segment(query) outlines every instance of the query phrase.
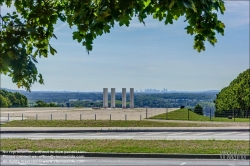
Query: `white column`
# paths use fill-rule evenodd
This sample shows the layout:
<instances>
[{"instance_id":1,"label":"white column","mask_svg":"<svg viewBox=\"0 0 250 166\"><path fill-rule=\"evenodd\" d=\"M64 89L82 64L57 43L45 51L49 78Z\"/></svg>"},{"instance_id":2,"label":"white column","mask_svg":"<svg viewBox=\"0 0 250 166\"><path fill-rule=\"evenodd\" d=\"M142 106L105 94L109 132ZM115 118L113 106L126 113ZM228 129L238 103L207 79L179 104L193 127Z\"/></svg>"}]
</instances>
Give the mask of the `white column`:
<instances>
[{"instance_id":1,"label":"white column","mask_svg":"<svg viewBox=\"0 0 250 166\"><path fill-rule=\"evenodd\" d=\"M103 108L108 108L108 88L103 88Z\"/></svg>"},{"instance_id":2,"label":"white column","mask_svg":"<svg viewBox=\"0 0 250 166\"><path fill-rule=\"evenodd\" d=\"M130 88L130 108L134 108L134 88Z\"/></svg>"},{"instance_id":3,"label":"white column","mask_svg":"<svg viewBox=\"0 0 250 166\"><path fill-rule=\"evenodd\" d=\"M111 108L115 108L115 88L111 88Z\"/></svg>"},{"instance_id":4,"label":"white column","mask_svg":"<svg viewBox=\"0 0 250 166\"><path fill-rule=\"evenodd\" d=\"M122 88L122 108L126 108L126 88Z\"/></svg>"}]
</instances>

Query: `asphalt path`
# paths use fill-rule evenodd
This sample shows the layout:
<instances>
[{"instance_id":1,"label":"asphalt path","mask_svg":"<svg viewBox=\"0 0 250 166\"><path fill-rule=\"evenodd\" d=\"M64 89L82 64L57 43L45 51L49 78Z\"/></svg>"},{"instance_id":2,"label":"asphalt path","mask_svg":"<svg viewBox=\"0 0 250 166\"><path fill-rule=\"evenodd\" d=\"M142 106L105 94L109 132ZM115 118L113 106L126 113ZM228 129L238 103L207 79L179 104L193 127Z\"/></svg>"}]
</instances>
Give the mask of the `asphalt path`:
<instances>
[{"instance_id":1,"label":"asphalt path","mask_svg":"<svg viewBox=\"0 0 250 166\"><path fill-rule=\"evenodd\" d=\"M213 139L218 140L250 140L249 132L88 132L84 133L1 133L1 138L23 138L36 140L43 139L123 139L144 140L209 140Z\"/></svg>"},{"instance_id":2,"label":"asphalt path","mask_svg":"<svg viewBox=\"0 0 250 166\"><path fill-rule=\"evenodd\" d=\"M163 165L180 166L180 165L185 166L221 166L248 166L249 164L249 160L243 160L209 159L182 159L160 158L104 158L98 157L100 158L92 157L91 158L85 157L80 157L58 156L32 156L34 157L28 156L1 156L1 165L76 165L80 166L81 165L87 166L106 165L104 166L111 165L131 165L135 166L139 165L148 166L155 166L155 165L159 166Z\"/></svg>"},{"instance_id":3,"label":"asphalt path","mask_svg":"<svg viewBox=\"0 0 250 166\"><path fill-rule=\"evenodd\" d=\"M161 131L170 132L184 132L182 131L191 132L193 131L198 132L212 132L210 131L223 132L250 132L250 130L249 126L242 126L240 127L0 127L0 133L20 133L24 132L29 133L44 133L48 132L53 133L75 133L91 131L92 132L98 132L96 131L103 132L117 132L121 131L130 132L147 132L157 132Z\"/></svg>"}]
</instances>

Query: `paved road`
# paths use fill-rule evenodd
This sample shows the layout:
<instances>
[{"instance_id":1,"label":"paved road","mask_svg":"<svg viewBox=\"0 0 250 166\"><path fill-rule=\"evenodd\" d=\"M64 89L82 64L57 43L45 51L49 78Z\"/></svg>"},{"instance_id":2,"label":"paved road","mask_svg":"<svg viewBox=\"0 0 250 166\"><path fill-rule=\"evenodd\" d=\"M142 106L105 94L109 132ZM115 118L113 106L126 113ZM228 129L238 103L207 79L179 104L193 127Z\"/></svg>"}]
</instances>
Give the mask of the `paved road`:
<instances>
[{"instance_id":1,"label":"paved road","mask_svg":"<svg viewBox=\"0 0 250 166\"><path fill-rule=\"evenodd\" d=\"M46 165L44 164L51 165L82 165L87 166L106 165L104 166L111 165L138 165L149 166L162 165L181 166L179 165L186 166L209 166L223 166L231 166L235 165L240 166L248 166L249 164L249 160L216 160L210 159L212 160L206 159L207 160L201 159L178 159L150 158L96 158L79 157L53 156L42 156L34 158L33 156L33 158L26 156L1 156L1 165Z\"/></svg>"},{"instance_id":2,"label":"paved road","mask_svg":"<svg viewBox=\"0 0 250 166\"><path fill-rule=\"evenodd\" d=\"M123 139L144 140L207 140L211 139L220 140L249 140L249 133L247 132L98 132L92 132L86 133L88 132L84 133L9 133L1 133L1 138L17 138L38 139Z\"/></svg>"},{"instance_id":3,"label":"paved road","mask_svg":"<svg viewBox=\"0 0 250 166\"><path fill-rule=\"evenodd\" d=\"M244 131L249 133L250 132L250 128L246 126L241 126L239 127L1 127L1 132L6 131L10 131L21 132L25 131L26 132L38 132L51 131L59 132L57 131L66 132L70 132L89 131L108 131L106 132L113 131L140 131L160 131L158 130L165 131L205 131L222 131Z\"/></svg>"}]
</instances>

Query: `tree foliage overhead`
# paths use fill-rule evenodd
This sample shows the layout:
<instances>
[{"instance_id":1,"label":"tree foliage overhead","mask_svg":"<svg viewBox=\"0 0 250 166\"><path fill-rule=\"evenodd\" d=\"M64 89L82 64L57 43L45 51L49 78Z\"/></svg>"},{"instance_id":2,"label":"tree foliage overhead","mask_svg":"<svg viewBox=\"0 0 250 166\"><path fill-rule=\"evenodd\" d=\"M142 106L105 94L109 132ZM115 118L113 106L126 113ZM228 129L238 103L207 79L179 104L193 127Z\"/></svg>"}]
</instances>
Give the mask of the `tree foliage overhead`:
<instances>
[{"instance_id":1,"label":"tree foliage overhead","mask_svg":"<svg viewBox=\"0 0 250 166\"><path fill-rule=\"evenodd\" d=\"M236 109L243 110L250 110L250 69L247 69L247 70L239 74L229 85L230 86L225 87L221 90L219 94L217 94L215 102L216 112L219 113L223 113L223 111Z\"/></svg>"},{"instance_id":2,"label":"tree foliage overhead","mask_svg":"<svg viewBox=\"0 0 250 166\"><path fill-rule=\"evenodd\" d=\"M42 75L38 73L35 63L37 63L37 57L46 57L50 54L54 55L58 51L49 44L52 37L56 38L54 31L54 26L58 21L67 22L69 27L76 26L77 30L73 32L73 39L76 40L84 46L88 52L92 50L93 46L93 40L97 37L110 32L111 28L118 22L120 26L127 25L128 27L133 17L137 17L140 22L146 25L144 20L148 15L152 15L154 19L162 21L166 24L173 24L173 20L178 20L179 17L183 16L186 18L187 26L186 28L187 34L194 35L194 48L199 52L205 50L205 42L207 41L213 45L217 42L216 36L216 32L223 35L225 26L217 17L217 12L224 13L225 9L223 0L38 0L34 1L30 0L0 0L0 4L6 4L9 8L13 1L16 11L12 13L8 13L3 16L4 23L2 29L0 37L0 72L10 76L12 80L19 87L24 87L29 91L32 84L37 81L43 85Z\"/></svg>"}]
</instances>

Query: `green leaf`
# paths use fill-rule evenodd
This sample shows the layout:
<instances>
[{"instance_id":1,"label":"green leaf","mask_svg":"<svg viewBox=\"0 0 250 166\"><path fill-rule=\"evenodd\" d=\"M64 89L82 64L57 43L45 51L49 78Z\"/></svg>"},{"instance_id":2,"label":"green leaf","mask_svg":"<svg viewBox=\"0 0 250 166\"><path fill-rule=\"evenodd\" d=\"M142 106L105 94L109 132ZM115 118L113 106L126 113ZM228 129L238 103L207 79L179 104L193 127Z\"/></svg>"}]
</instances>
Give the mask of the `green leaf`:
<instances>
[{"instance_id":1,"label":"green leaf","mask_svg":"<svg viewBox=\"0 0 250 166\"><path fill-rule=\"evenodd\" d=\"M110 26L106 24L103 28L104 32L106 33L110 33L110 29L111 27Z\"/></svg>"},{"instance_id":2,"label":"green leaf","mask_svg":"<svg viewBox=\"0 0 250 166\"><path fill-rule=\"evenodd\" d=\"M33 56L36 57L38 55L39 49L37 49L34 54Z\"/></svg>"},{"instance_id":3,"label":"green leaf","mask_svg":"<svg viewBox=\"0 0 250 166\"><path fill-rule=\"evenodd\" d=\"M130 16L125 15L121 15L123 16L120 16L120 18L119 22L120 20L119 25L121 26L125 24L127 26L129 26L129 20L131 20Z\"/></svg>"},{"instance_id":4,"label":"green leaf","mask_svg":"<svg viewBox=\"0 0 250 166\"><path fill-rule=\"evenodd\" d=\"M64 22L66 21L66 16L64 14L60 13L59 14L58 16L61 21Z\"/></svg>"},{"instance_id":5,"label":"green leaf","mask_svg":"<svg viewBox=\"0 0 250 166\"><path fill-rule=\"evenodd\" d=\"M224 1L220 0L219 1L219 7L222 15L223 13L224 15L224 11L226 10L224 3Z\"/></svg>"},{"instance_id":6,"label":"green leaf","mask_svg":"<svg viewBox=\"0 0 250 166\"><path fill-rule=\"evenodd\" d=\"M219 3L216 1L213 5L214 8L217 12L219 8Z\"/></svg>"},{"instance_id":7,"label":"green leaf","mask_svg":"<svg viewBox=\"0 0 250 166\"><path fill-rule=\"evenodd\" d=\"M166 26L168 23L173 24L173 18L172 14L168 13L165 21Z\"/></svg>"},{"instance_id":8,"label":"green leaf","mask_svg":"<svg viewBox=\"0 0 250 166\"><path fill-rule=\"evenodd\" d=\"M197 12L196 8L192 0L184 0L183 3L186 8L189 8L194 10L194 12Z\"/></svg>"},{"instance_id":9,"label":"green leaf","mask_svg":"<svg viewBox=\"0 0 250 166\"><path fill-rule=\"evenodd\" d=\"M50 18L50 22L54 24L58 21L57 20L58 16L56 15L51 15Z\"/></svg>"},{"instance_id":10,"label":"green leaf","mask_svg":"<svg viewBox=\"0 0 250 166\"><path fill-rule=\"evenodd\" d=\"M32 53L33 48L32 45L28 45L27 48L26 52L28 55Z\"/></svg>"},{"instance_id":11,"label":"green leaf","mask_svg":"<svg viewBox=\"0 0 250 166\"><path fill-rule=\"evenodd\" d=\"M197 13L197 11L194 3L193 2L192 0L192 9L195 10L193 11Z\"/></svg>"},{"instance_id":12,"label":"green leaf","mask_svg":"<svg viewBox=\"0 0 250 166\"><path fill-rule=\"evenodd\" d=\"M76 38L79 43L82 41L82 37L80 33L78 32L73 32L73 39L76 40Z\"/></svg>"},{"instance_id":13,"label":"green leaf","mask_svg":"<svg viewBox=\"0 0 250 166\"><path fill-rule=\"evenodd\" d=\"M144 0L143 4L144 2L144 10L151 2L151 0Z\"/></svg>"},{"instance_id":14,"label":"green leaf","mask_svg":"<svg viewBox=\"0 0 250 166\"><path fill-rule=\"evenodd\" d=\"M157 19L157 17L158 17L156 13L153 14L153 19Z\"/></svg>"},{"instance_id":15,"label":"green leaf","mask_svg":"<svg viewBox=\"0 0 250 166\"><path fill-rule=\"evenodd\" d=\"M50 52L53 56L54 54L58 52L49 44Z\"/></svg>"},{"instance_id":16,"label":"green leaf","mask_svg":"<svg viewBox=\"0 0 250 166\"><path fill-rule=\"evenodd\" d=\"M47 49L40 49L40 54L45 57L47 58L48 53Z\"/></svg>"},{"instance_id":17,"label":"green leaf","mask_svg":"<svg viewBox=\"0 0 250 166\"><path fill-rule=\"evenodd\" d=\"M44 84L44 80L43 79L42 74L39 73L38 78L39 76L39 82L40 84Z\"/></svg>"},{"instance_id":18,"label":"green leaf","mask_svg":"<svg viewBox=\"0 0 250 166\"><path fill-rule=\"evenodd\" d=\"M57 39L56 35L54 34L51 35L56 39Z\"/></svg>"},{"instance_id":19,"label":"green leaf","mask_svg":"<svg viewBox=\"0 0 250 166\"><path fill-rule=\"evenodd\" d=\"M187 33L193 35L194 34L194 30L192 26L188 26L184 29L187 29Z\"/></svg>"},{"instance_id":20,"label":"green leaf","mask_svg":"<svg viewBox=\"0 0 250 166\"><path fill-rule=\"evenodd\" d=\"M87 41L92 41L93 39L93 37L91 33L88 33L85 38Z\"/></svg>"},{"instance_id":21,"label":"green leaf","mask_svg":"<svg viewBox=\"0 0 250 166\"><path fill-rule=\"evenodd\" d=\"M192 9L192 3L186 0L184 0L183 3L186 8L188 8Z\"/></svg>"},{"instance_id":22,"label":"green leaf","mask_svg":"<svg viewBox=\"0 0 250 166\"><path fill-rule=\"evenodd\" d=\"M175 0L172 0L172 1L169 6L170 10L172 8L175 3Z\"/></svg>"}]
</instances>

